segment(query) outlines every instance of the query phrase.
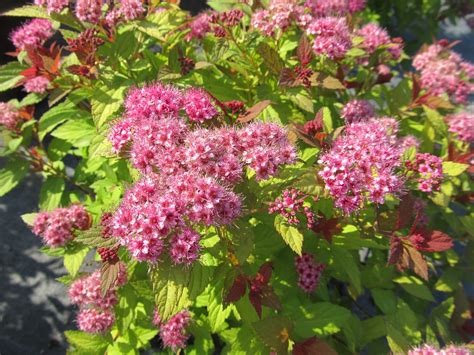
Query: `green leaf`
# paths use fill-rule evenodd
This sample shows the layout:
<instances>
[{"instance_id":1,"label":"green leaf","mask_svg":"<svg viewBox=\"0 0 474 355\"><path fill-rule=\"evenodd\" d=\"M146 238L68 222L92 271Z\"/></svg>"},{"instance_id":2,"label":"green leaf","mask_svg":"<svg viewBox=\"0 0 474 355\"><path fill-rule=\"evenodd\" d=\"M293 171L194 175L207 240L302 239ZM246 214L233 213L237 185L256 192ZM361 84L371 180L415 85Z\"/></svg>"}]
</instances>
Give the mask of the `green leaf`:
<instances>
[{"instance_id":1,"label":"green leaf","mask_svg":"<svg viewBox=\"0 0 474 355\"><path fill-rule=\"evenodd\" d=\"M99 87L94 91L94 95L91 99L92 109L92 114L95 125L97 128L101 128L105 123L113 119L115 113L122 107L124 93L127 89L131 83L126 81L119 86L110 88L106 86Z\"/></svg>"},{"instance_id":2,"label":"green leaf","mask_svg":"<svg viewBox=\"0 0 474 355\"><path fill-rule=\"evenodd\" d=\"M282 61L278 53L269 45L265 42L261 42L257 48L257 52L259 53L263 60L264 65L270 70L270 72L278 76L279 76L283 68Z\"/></svg>"},{"instance_id":3,"label":"green leaf","mask_svg":"<svg viewBox=\"0 0 474 355\"><path fill-rule=\"evenodd\" d=\"M6 165L0 172L0 197L3 196L17 186L20 181L24 178L28 171L29 167L29 162L16 158L17 159L12 158L8 160Z\"/></svg>"},{"instance_id":4,"label":"green leaf","mask_svg":"<svg viewBox=\"0 0 474 355\"><path fill-rule=\"evenodd\" d=\"M77 147L87 147L96 133L95 128L92 123L84 119L79 120L70 120L63 124L50 135L63 140Z\"/></svg>"},{"instance_id":5,"label":"green leaf","mask_svg":"<svg viewBox=\"0 0 474 355\"><path fill-rule=\"evenodd\" d=\"M394 282L398 283L405 291L419 298L429 301L433 302L435 301L429 289L421 280L414 276L403 276L394 280Z\"/></svg>"},{"instance_id":6,"label":"green leaf","mask_svg":"<svg viewBox=\"0 0 474 355\"><path fill-rule=\"evenodd\" d=\"M217 333L221 328L230 314L232 310L233 306L227 306L227 307L220 303L217 297L212 297L207 307L208 313L208 319L212 334L213 333Z\"/></svg>"},{"instance_id":7,"label":"green leaf","mask_svg":"<svg viewBox=\"0 0 474 355\"><path fill-rule=\"evenodd\" d=\"M46 18L50 18L49 17L45 9L45 8L37 6L31 5L28 5L21 7L10 10L2 14L5 16L20 17Z\"/></svg>"},{"instance_id":8,"label":"green leaf","mask_svg":"<svg viewBox=\"0 0 474 355\"><path fill-rule=\"evenodd\" d=\"M361 277L359 267L352 254L347 250L337 246L333 245L331 249L334 256L334 263L336 268L340 271L344 272L350 279L351 283L359 294L362 292Z\"/></svg>"},{"instance_id":9,"label":"green leaf","mask_svg":"<svg viewBox=\"0 0 474 355\"><path fill-rule=\"evenodd\" d=\"M370 318L361 322L362 335L362 339L360 341L361 347L363 347L372 341L378 338L386 336L387 332L386 329L385 320L383 316L376 316L371 318Z\"/></svg>"},{"instance_id":10,"label":"green leaf","mask_svg":"<svg viewBox=\"0 0 474 355\"><path fill-rule=\"evenodd\" d=\"M324 107L323 110L323 123L324 131L327 133L331 133L333 130L333 122L330 109L326 107Z\"/></svg>"},{"instance_id":11,"label":"green leaf","mask_svg":"<svg viewBox=\"0 0 474 355\"><path fill-rule=\"evenodd\" d=\"M75 104L70 101L66 101L59 104L52 108L48 111L40 118L39 125L39 136L42 141L45 136L60 124L67 120L78 119L86 119L90 114L83 110L78 109Z\"/></svg>"},{"instance_id":12,"label":"green leaf","mask_svg":"<svg viewBox=\"0 0 474 355\"><path fill-rule=\"evenodd\" d=\"M181 267L177 266L173 266L169 264L162 263L157 267L150 268L150 278L155 296L156 307L162 321L165 322L178 312L185 308L190 304L188 292L189 273Z\"/></svg>"},{"instance_id":13,"label":"green leaf","mask_svg":"<svg viewBox=\"0 0 474 355\"><path fill-rule=\"evenodd\" d=\"M79 271L80 268L89 250L88 248L82 248L78 250L75 248L73 249L75 250L71 251L66 250L66 252L64 256L64 265L66 269L72 277L75 277Z\"/></svg>"},{"instance_id":14,"label":"green leaf","mask_svg":"<svg viewBox=\"0 0 474 355\"><path fill-rule=\"evenodd\" d=\"M307 112L314 113L314 109L313 102L311 98L307 92L303 90L299 90L293 94L289 96L290 100L300 108ZM293 91L295 90L290 90Z\"/></svg>"},{"instance_id":15,"label":"green leaf","mask_svg":"<svg viewBox=\"0 0 474 355\"><path fill-rule=\"evenodd\" d=\"M297 228L290 225L289 226L282 215L276 215L274 225L277 231L282 237L286 244L290 246L291 249L299 255L301 255L302 251L303 240L303 236Z\"/></svg>"},{"instance_id":16,"label":"green leaf","mask_svg":"<svg viewBox=\"0 0 474 355\"><path fill-rule=\"evenodd\" d=\"M100 233L101 227L99 226L94 226L88 230L82 231L76 231L76 236L75 241L91 247L98 248L114 248L118 246L118 240L114 237L107 238L103 238Z\"/></svg>"},{"instance_id":17,"label":"green leaf","mask_svg":"<svg viewBox=\"0 0 474 355\"><path fill-rule=\"evenodd\" d=\"M191 273L189 283L189 298L194 301L207 287L211 278L213 271L212 267L202 265L198 262L196 262L193 267Z\"/></svg>"},{"instance_id":18,"label":"green leaf","mask_svg":"<svg viewBox=\"0 0 474 355\"><path fill-rule=\"evenodd\" d=\"M444 137L447 133L447 126L444 120L442 115L437 111L429 108L430 107L424 106L423 106L427 119L427 120L437 133L443 135Z\"/></svg>"},{"instance_id":19,"label":"green leaf","mask_svg":"<svg viewBox=\"0 0 474 355\"><path fill-rule=\"evenodd\" d=\"M39 204L41 209L46 211L50 211L56 208L60 205L63 193L65 189L65 181L59 177L49 176L43 184L40 191Z\"/></svg>"},{"instance_id":20,"label":"green leaf","mask_svg":"<svg viewBox=\"0 0 474 355\"><path fill-rule=\"evenodd\" d=\"M449 176L457 176L461 174L465 171L466 171L469 166L468 164L463 164L449 161L447 162L443 162L442 165L443 173Z\"/></svg>"},{"instance_id":21,"label":"green leaf","mask_svg":"<svg viewBox=\"0 0 474 355\"><path fill-rule=\"evenodd\" d=\"M295 321L295 330L298 335L302 337L309 337L314 336L314 333L321 335L325 335L337 333L349 318L352 313L347 309L337 305L326 302L320 302L318 303L306 304L299 307L296 312L292 317Z\"/></svg>"},{"instance_id":22,"label":"green leaf","mask_svg":"<svg viewBox=\"0 0 474 355\"><path fill-rule=\"evenodd\" d=\"M108 343L105 337L98 335L94 335L79 331L65 331L66 338L70 344L74 346L80 350L88 351L91 353L98 353L103 352Z\"/></svg>"},{"instance_id":23,"label":"green leaf","mask_svg":"<svg viewBox=\"0 0 474 355\"><path fill-rule=\"evenodd\" d=\"M19 81L24 77L19 74L24 70L28 68L18 62L14 61L15 62L10 62L0 67L0 92L5 91L12 88L16 86Z\"/></svg>"},{"instance_id":24,"label":"green leaf","mask_svg":"<svg viewBox=\"0 0 474 355\"><path fill-rule=\"evenodd\" d=\"M27 214L23 214L21 217L24 223L30 227L32 227L34 224L34 222L38 214L39 213L29 213Z\"/></svg>"},{"instance_id":25,"label":"green leaf","mask_svg":"<svg viewBox=\"0 0 474 355\"><path fill-rule=\"evenodd\" d=\"M460 287L461 271L453 268L445 269L435 285L435 289L442 292L453 292Z\"/></svg>"},{"instance_id":26,"label":"green leaf","mask_svg":"<svg viewBox=\"0 0 474 355\"><path fill-rule=\"evenodd\" d=\"M371 289L371 294L377 307L385 314L389 314L394 313L397 309L397 301L396 296L394 292L390 290L378 289Z\"/></svg>"},{"instance_id":27,"label":"green leaf","mask_svg":"<svg viewBox=\"0 0 474 355\"><path fill-rule=\"evenodd\" d=\"M387 340L390 348L394 354L406 354L410 348L410 344L403 334L389 322L386 322Z\"/></svg>"}]
</instances>

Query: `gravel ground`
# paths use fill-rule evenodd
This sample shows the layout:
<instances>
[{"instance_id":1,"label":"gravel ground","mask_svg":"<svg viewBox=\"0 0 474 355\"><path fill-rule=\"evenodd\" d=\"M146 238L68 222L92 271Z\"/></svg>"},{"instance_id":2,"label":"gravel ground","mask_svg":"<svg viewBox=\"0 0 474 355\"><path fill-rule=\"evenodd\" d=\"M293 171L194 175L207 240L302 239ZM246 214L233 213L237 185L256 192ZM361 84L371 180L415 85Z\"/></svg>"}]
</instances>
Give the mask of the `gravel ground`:
<instances>
[{"instance_id":1,"label":"gravel ground","mask_svg":"<svg viewBox=\"0 0 474 355\"><path fill-rule=\"evenodd\" d=\"M74 310L68 300L65 288L54 279L67 274L60 260L41 254L38 250L41 244L38 238L33 235L20 219L21 214L36 211L40 184L40 178L32 175L11 193L0 199L0 283L1 287L0 298L0 354L63 354L67 346L62 334L64 330L74 329ZM474 34L463 21L455 25L446 25L443 37L451 39L459 39L463 42L454 48L467 59L474 63ZM0 166L4 161L0 160Z\"/></svg>"}]
</instances>

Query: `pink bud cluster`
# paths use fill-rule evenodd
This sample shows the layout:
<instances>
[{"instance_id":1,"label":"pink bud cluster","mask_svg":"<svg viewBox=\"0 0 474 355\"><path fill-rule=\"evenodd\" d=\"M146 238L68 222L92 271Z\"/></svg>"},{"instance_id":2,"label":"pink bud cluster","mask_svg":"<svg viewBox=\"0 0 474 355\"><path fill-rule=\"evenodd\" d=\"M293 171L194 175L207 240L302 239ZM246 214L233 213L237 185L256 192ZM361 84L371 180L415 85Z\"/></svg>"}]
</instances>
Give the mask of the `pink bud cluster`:
<instances>
[{"instance_id":1,"label":"pink bud cluster","mask_svg":"<svg viewBox=\"0 0 474 355\"><path fill-rule=\"evenodd\" d=\"M154 84L138 89L132 89L125 101L125 117L112 128L109 137L116 152L123 151L128 145L132 164L145 175L135 186L128 190L113 218L113 235L118 237L137 260L156 262L165 250L175 263L190 265L199 255L199 235L190 228L191 224L220 225L230 223L240 215L242 201L230 188L242 179L245 165L254 170L258 179L265 179L276 174L280 165L294 162L296 155L294 147L289 143L286 131L278 125L269 123L253 123L239 129L228 127L209 129L199 128L191 129L198 123L212 118L218 113L206 91L191 89L183 92L172 87L159 84ZM187 114L189 124L179 115L183 112Z\"/></svg>"},{"instance_id":2,"label":"pink bud cluster","mask_svg":"<svg viewBox=\"0 0 474 355\"><path fill-rule=\"evenodd\" d=\"M43 19L34 19L29 21L22 26L13 31L11 35L11 39L15 47L20 50L35 49L42 46L45 41L51 37L54 33L53 29L52 24L49 20Z\"/></svg>"},{"instance_id":3,"label":"pink bud cluster","mask_svg":"<svg viewBox=\"0 0 474 355\"><path fill-rule=\"evenodd\" d=\"M205 35L211 31L211 19L209 15L205 13L203 13L194 18L193 21L189 25L190 32L186 35L185 40L189 41L193 39L201 39L205 37Z\"/></svg>"},{"instance_id":4,"label":"pink bud cluster","mask_svg":"<svg viewBox=\"0 0 474 355\"><path fill-rule=\"evenodd\" d=\"M315 36L313 47L313 51L318 55L324 55L331 59L340 59L344 57L346 53L352 46L352 40L350 31L345 18L337 17L316 18L307 28L307 33Z\"/></svg>"},{"instance_id":5,"label":"pink bud cluster","mask_svg":"<svg viewBox=\"0 0 474 355\"><path fill-rule=\"evenodd\" d=\"M43 76L38 76L27 80L24 84L24 88L26 92L31 93L36 93L41 94L45 93L48 89L50 84L50 80L47 77Z\"/></svg>"},{"instance_id":6,"label":"pink bud cluster","mask_svg":"<svg viewBox=\"0 0 474 355\"><path fill-rule=\"evenodd\" d=\"M18 124L21 119L18 110L12 105L10 103L0 102L0 125L2 125L7 129L11 131L13 131L17 128Z\"/></svg>"},{"instance_id":7,"label":"pink bud cluster","mask_svg":"<svg viewBox=\"0 0 474 355\"><path fill-rule=\"evenodd\" d=\"M46 6L48 14L55 13L60 13L64 8L68 6L69 2L69 0L34 0L35 5L42 6Z\"/></svg>"},{"instance_id":8,"label":"pink bud cluster","mask_svg":"<svg viewBox=\"0 0 474 355\"><path fill-rule=\"evenodd\" d=\"M451 97L458 103L466 103L468 95L474 91L474 87L472 83L474 79L474 66L470 63L464 61L460 55L446 47L438 43L430 46L423 52L416 55L413 61L413 65L421 74L421 86L429 91L432 95L439 95L446 94Z\"/></svg>"},{"instance_id":9,"label":"pink bud cluster","mask_svg":"<svg viewBox=\"0 0 474 355\"><path fill-rule=\"evenodd\" d=\"M344 118L346 124L356 123L369 120L375 116L375 112L374 108L370 102L366 100L358 99L354 99L345 104L341 113L341 117Z\"/></svg>"},{"instance_id":10,"label":"pink bud cluster","mask_svg":"<svg viewBox=\"0 0 474 355\"><path fill-rule=\"evenodd\" d=\"M400 159L402 151L396 144L396 121L388 118L374 119L365 122L349 124L346 128L345 133L336 139L331 150L322 155L319 162L323 167L319 174L323 179L329 192L335 200L335 205L346 213L351 213L362 207L363 202L367 200L373 203L384 203L386 194L396 194L401 192L403 187L403 179L395 172L401 163Z\"/></svg>"},{"instance_id":11,"label":"pink bud cluster","mask_svg":"<svg viewBox=\"0 0 474 355\"><path fill-rule=\"evenodd\" d=\"M420 346L412 349L408 351L408 355L470 355L471 351L467 347L454 345L449 345L444 348L440 349L434 346L428 344L424 344Z\"/></svg>"},{"instance_id":12,"label":"pink bud cluster","mask_svg":"<svg viewBox=\"0 0 474 355\"><path fill-rule=\"evenodd\" d=\"M102 15L102 11L103 1L101 0L77 0L75 9L77 18L84 22L89 22L95 24L99 22Z\"/></svg>"},{"instance_id":13,"label":"pink bud cluster","mask_svg":"<svg viewBox=\"0 0 474 355\"><path fill-rule=\"evenodd\" d=\"M185 39L189 41L193 39L203 39L207 33L214 32L214 36L222 38L226 36L226 28L237 26L244 15L242 11L238 9L233 9L228 11L220 12L203 13L194 18L192 22L189 25L190 32L186 35Z\"/></svg>"},{"instance_id":14,"label":"pink bud cluster","mask_svg":"<svg viewBox=\"0 0 474 355\"><path fill-rule=\"evenodd\" d=\"M305 6L309 8L315 16L321 17L326 16L342 16L346 15L350 13L355 13L361 11L365 8L366 4L366 0L306 0Z\"/></svg>"},{"instance_id":15,"label":"pink bud cluster","mask_svg":"<svg viewBox=\"0 0 474 355\"><path fill-rule=\"evenodd\" d=\"M397 59L400 57L402 50L402 43L392 41L387 31L374 23L369 23L361 28L355 33L359 36L363 38L362 48L369 54L373 54L376 50L383 46L386 46L388 51L393 59Z\"/></svg>"},{"instance_id":16,"label":"pink bud cluster","mask_svg":"<svg viewBox=\"0 0 474 355\"><path fill-rule=\"evenodd\" d=\"M295 266L298 273L298 284L304 291L309 293L314 292L319 284L322 274L326 266L315 262L313 255L304 252L301 256L295 256Z\"/></svg>"},{"instance_id":17,"label":"pink bud cluster","mask_svg":"<svg viewBox=\"0 0 474 355\"><path fill-rule=\"evenodd\" d=\"M436 156L432 155L428 153L418 153L413 164L407 161L407 166L416 173L418 174L418 187L421 191L426 192L431 192L438 189L443 179L442 159Z\"/></svg>"},{"instance_id":18,"label":"pink bud cluster","mask_svg":"<svg viewBox=\"0 0 474 355\"><path fill-rule=\"evenodd\" d=\"M162 339L164 347L171 348L174 352L181 348L186 348L186 343L189 337L186 332L186 328L188 327L191 322L191 314L186 310L181 311L175 315L165 323L163 325L157 310L155 310L153 320L153 324L160 327L160 338Z\"/></svg>"},{"instance_id":19,"label":"pink bud cluster","mask_svg":"<svg viewBox=\"0 0 474 355\"><path fill-rule=\"evenodd\" d=\"M90 333L102 333L108 331L116 320L113 311L113 306L118 302L117 291L118 287L124 285L127 281L127 273L125 263L119 263L119 272L117 278L111 288L103 295L101 289L101 281L102 275L101 270L97 270L87 277L83 277L73 282L69 290L69 296L73 304L77 305L80 309L77 316L77 322L80 330Z\"/></svg>"},{"instance_id":20,"label":"pink bud cluster","mask_svg":"<svg viewBox=\"0 0 474 355\"><path fill-rule=\"evenodd\" d=\"M295 225L299 225L300 221L297 214L303 213L307 220L307 228L310 229L315 225L315 217L313 212L309 206L304 206L305 199L307 196L302 192L296 189L288 189L282 192L282 196L277 198L274 202L270 204L269 209L269 213L278 213L282 215L286 220L290 224Z\"/></svg>"},{"instance_id":21,"label":"pink bud cluster","mask_svg":"<svg viewBox=\"0 0 474 355\"><path fill-rule=\"evenodd\" d=\"M90 227L90 216L82 206L78 205L73 205L67 208L58 208L50 212L40 212L36 217L33 227L33 233L41 237L46 244L51 247L57 247L64 246L66 243L74 238L73 229L86 230Z\"/></svg>"},{"instance_id":22,"label":"pink bud cluster","mask_svg":"<svg viewBox=\"0 0 474 355\"><path fill-rule=\"evenodd\" d=\"M470 144L474 142L474 113L468 111L450 115L446 117L449 127L448 131L452 133L460 140Z\"/></svg>"}]
</instances>

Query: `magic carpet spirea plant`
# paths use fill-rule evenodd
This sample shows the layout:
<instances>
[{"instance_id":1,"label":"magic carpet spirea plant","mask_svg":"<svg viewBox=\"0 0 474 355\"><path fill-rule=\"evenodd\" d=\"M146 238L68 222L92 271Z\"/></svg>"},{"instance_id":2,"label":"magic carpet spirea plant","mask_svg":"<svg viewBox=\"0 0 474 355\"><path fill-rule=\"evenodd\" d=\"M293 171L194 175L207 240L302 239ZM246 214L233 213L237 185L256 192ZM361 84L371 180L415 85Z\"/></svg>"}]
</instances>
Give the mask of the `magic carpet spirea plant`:
<instances>
[{"instance_id":1,"label":"magic carpet spirea plant","mask_svg":"<svg viewBox=\"0 0 474 355\"><path fill-rule=\"evenodd\" d=\"M473 221L472 200L472 113L465 106L473 87L473 66L455 52L454 44L443 39L425 46L412 58L404 52L408 43L375 21L399 14L386 3L386 14L373 1L333 0L208 1L210 9L193 17L179 8L175 1L143 0L95 1L35 0L33 4L10 11L5 15L33 18L11 33L13 61L0 68L0 92L20 86L22 93L19 98L0 103L1 153L7 161L0 173L0 196L7 193L31 172L42 176L38 211L21 216L43 243L42 252L63 259L67 274L60 278L76 311L76 329L65 332L71 354L138 354L144 351L201 354L354 354L427 354L468 353L472 327L470 303L464 287L470 280ZM428 0L423 7L429 15L437 6Z\"/></svg>"}]
</instances>

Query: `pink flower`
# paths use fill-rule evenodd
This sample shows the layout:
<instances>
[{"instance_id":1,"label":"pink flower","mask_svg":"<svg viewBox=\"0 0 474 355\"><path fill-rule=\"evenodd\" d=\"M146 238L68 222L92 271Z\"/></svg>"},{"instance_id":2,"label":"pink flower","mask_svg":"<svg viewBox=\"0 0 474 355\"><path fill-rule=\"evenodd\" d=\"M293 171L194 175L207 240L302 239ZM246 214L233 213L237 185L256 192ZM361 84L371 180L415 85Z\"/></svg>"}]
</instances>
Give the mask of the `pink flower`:
<instances>
[{"instance_id":1,"label":"pink flower","mask_svg":"<svg viewBox=\"0 0 474 355\"><path fill-rule=\"evenodd\" d=\"M420 144L419 140L414 136L410 135L403 137L401 137L398 141L400 145L403 150L409 149L411 147L415 147L413 148L418 149Z\"/></svg>"},{"instance_id":2,"label":"pink flower","mask_svg":"<svg viewBox=\"0 0 474 355\"><path fill-rule=\"evenodd\" d=\"M418 174L418 187L421 191L426 192L431 192L438 189L443 179L442 159L436 156L432 155L428 153L417 153L414 164L412 166L413 171Z\"/></svg>"},{"instance_id":3,"label":"pink flower","mask_svg":"<svg viewBox=\"0 0 474 355\"><path fill-rule=\"evenodd\" d=\"M140 0L120 0L120 5L119 10L123 17L127 20L134 20L140 17L144 14L146 10L143 5L143 2Z\"/></svg>"},{"instance_id":4,"label":"pink flower","mask_svg":"<svg viewBox=\"0 0 474 355\"><path fill-rule=\"evenodd\" d=\"M113 152L118 153L126 146L126 144L130 142L132 137L132 131L133 123L131 119L125 119L118 122L113 126L111 128L108 135L108 139L112 144L112 148Z\"/></svg>"},{"instance_id":5,"label":"pink flower","mask_svg":"<svg viewBox=\"0 0 474 355\"><path fill-rule=\"evenodd\" d=\"M186 35L185 40L189 41L193 39L200 39L204 38L205 35L211 31L210 20L210 16L207 14L203 13L194 18L190 25L189 24L190 32Z\"/></svg>"},{"instance_id":6,"label":"pink flower","mask_svg":"<svg viewBox=\"0 0 474 355\"><path fill-rule=\"evenodd\" d=\"M159 310L155 308L153 317L152 322L156 327L159 327L161 324L161 317L158 311Z\"/></svg>"},{"instance_id":7,"label":"pink flower","mask_svg":"<svg viewBox=\"0 0 474 355\"><path fill-rule=\"evenodd\" d=\"M375 116L375 111L372 105L366 100L357 99L353 99L344 106L342 110L341 117L345 119L346 124L349 124L359 122L366 121Z\"/></svg>"},{"instance_id":8,"label":"pink flower","mask_svg":"<svg viewBox=\"0 0 474 355\"><path fill-rule=\"evenodd\" d=\"M355 13L364 10L366 6L366 0L348 0L348 8L350 13Z\"/></svg>"},{"instance_id":9,"label":"pink flower","mask_svg":"<svg viewBox=\"0 0 474 355\"><path fill-rule=\"evenodd\" d=\"M303 213L306 217L307 221L307 228L310 229L314 226L315 221L314 214L308 206L304 206L305 198L306 196L300 191L296 189L288 189L283 191L282 196L277 198L274 202L270 204L269 209L269 213L278 213L282 215L286 220L289 224L298 225L300 224L297 214Z\"/></svg>"},{"instance_id":10,"label":"pink flower","mask_svg":"<svg viewBox=\"0 0 474 355\"><path fill-rule=\"evenodd\" d=\"M306 0L305 6L309 8L315 16L321 17L328 16L343 16L350 13L355 13L360 11L364 9L366 5L366 0Z\"/></svg>"},{"instance_id":11,"label":"pink flower","mask_svg":"<svg viewBox=\"0 0 474 355\"><path fill-rule=\"evenodd\" d=\"M200 247L199 242L202 236L190 228L186 228L181 232L176 234L173 238L171 242L170 255L174 263L179 264L191 265L199 256Z\"/></svg>"},{"instance_id":12,"label":"pink flower","mask_svg":"<svg viewBox=\"0 0 474 355\"><path fill-rule=\"evenodd\" d=\"M113 312L109 310L99 310L95 308L86 308L80 310L77 316L77 323L80 330L88 333L97 334L104 333L109 331L115 321L115 317Z\"/></svg>"},{"instance_id":13,"label":"pink flower","mask_svg":"<svg viewBox=\"0 0 474 355\"><path fill-rule=\"evenodd\" d=\"M101 286L101 270L97 270L89 276L80 278L72 283L69 289L69 296L72 303L82 307L89 306L94 306L103 309L111 309L118 301L116 290L116 287L113 287L107 291L105 295L102 295Z\"/></svg>"},{"instance_id":14,"label":"pink flower","mask_svg":"<svg viewBox=\"0 0 474 355\"><path fill-rule=\"evenodd\" d=\"M450 345L442 349L439 349L434 346L428 344L424 344L412 349L408 351L408 355L470 355L471 351L466 347L462 346Z\"/></svg>"},{"instance_id":15,"label":"pink flower","mask_svg":"<svg viewBox=\"0 0 474 355\"><path fill-rule=\"evenodd\" d=\"M207 120L214 118L218 113L217 109L216 109L211 100L211 97L204 90L192 88L186 91L184 97L184 108L188 116L190 121L197 122L201 123Z\"/></svg>"},{"instance_id":16,"label":"pink flower","mask_svg":"<svg viewBox=\"0 0 474 355\"><path fill-rule=\"evenodd\" d=\"M273 24L270 12L267 10L257 10L253 15L251 21L252 26L260 31L264 34L268 36L272 36L274 33L275 29L275 25Z\"/></svg>"},{"instance_id":17,"label":"pink flower","mask_svg":"<svg viewBox=\"0 0 474 355\"><path fill-rule=\"evenodd\" d=\"M453 133L458 139L463 141L467 143L474 143L474 113L465 111L467 112L462 112L455 114L449 115L446 117L448 124L449 128L449 132Z\"/></svg>"},{"instance_id":18,"label":"pink flower","mask_svg":"<svg viewBox=\"0 0 474 355\"><path fill-rule=\"evenodd\" d=\"M77 18L84 22L89 22L95 24L99 22L102 15L102 11L103 1L101 0L77 0L76 5L76 14Z\"/></svg>"},{"instance_id":19,"label":"pink flower","mask_svg":"<svg viewBox=\"0 0 474 355\"><path fill-rule=\"evenodd\" d=\"M158 119L170 116L177 117L180 109L182 108L183 102L183 98L181 93L177 88L159 83L147 85L141 88L134 88L130 90L125 100L125 117L135 121L144 118L153 118Z\"/></svg>"},{"instance_id":20,"label":"pink flower","mask_svg":"<svg viewBox=\"0 0 474 355\"><path fill-rule=\"evenodd\" d=\"M54 33L53 29L52 24L49 20L43 19L35 19L30 21L29 21L22 26L13 31L11 35L11 39L14 45L17 49L24 50L28 48L34 49L42 46L45 41L51 37Z\"/></svg>"},{"instance_id":21,"label":"pink flower","mask_svg":"<svg viewBox=\"0 0 474 355\"><path fill-rule=\"evenodd\" d=\"M48 14L55 13L60 13L64 8L68 6L69 2L69 0L46 0L47 10ZM45 2L43 1L42 1L43 3Z\"/></svg>"},{"instance_id":22,"label":"pink flower","mask_svg":"<svg viewBox=\"0 0 474 355\"><path fill-rule=\"evenodd\" d=\"M403 179L397 174L396 170L401 164L400 160L402 152L401 148L396 145L396 126L390 120L373 119L366 122L354 123L347 126L345 133L337 138L330 151L324 154L319 161L323 167L319 174L323 179L329 192L335 200L335 205L340 208L346 213L350 213L361 208L364 201L367 200L373 203L384 203L386 194L397 194L402 192L403 186Z\"/></svg>"},{"instance_id":23,"label":"pink flower","mask_svg":"<svg viewBox=\"0 0 474 355\"><path fill-rule=\"evenodd\" d=\"M183 348L186 347L186 343L188 336L186 333L186 329L189 325L191 321L191 316L188 310L183 310L175 315L167 322L163 325L161 325L160 332L160 336L162 340L165 347L168 347L175 351L179 348Z\"/></svg>"},{"instance_id":24,"label":"pink flower","mask_svg":"<svg viewBox=\"0 0 474 355\"><path fill-rule=\"evenodd\" d=\"M319 264L314 261L314 257L310 254L304 253L300 256L295 256L295 266L298 273L298 286L308 293L314 292L318 285L323 272L326 266L323 264Z\"/></svg>"},{"instance_id":25,"label":"pink flower","mask_svg":"<svg viewBox=\"0 0 474 355\"><path fill-rule=\"evenodd\" d=\"M0 125L2 125L7 129L11 131L13 131L17 128L18 124L21 120L21 118L17 109L12 105L8 103L2 102L0 102Z\"/></svg>"},{"instance_id":26,"label":"pink flower","mask_svg":"<svg viewBox=\"0 0 474 355\"><path fill-rule=\"evenodd\" d=\"M83 207L78 205L73 205L68 208L60 208L56 209L51 212L42 212L38 214L35 220L32 232L41 237L46 244L51 247L57 247L65 245L70 240L74 239L73 229L85 230L90 227L90 217Z\"/></svg>"},{"instance_id":27,"label":"pink flower","mask_svg":"<svg viewBox=\"0 0 474 355\"><path fill-rule=\"evenodd\" d=\"M455 102L461 103L465 103L469 94L473 92L474 88L473 84L471 83L474 78L474 73L473 66L469 63L463 61L461 56L455 52L439 44L433 44L427 48L424 52L417 54L414 58L413 65L417 70L421 72L421 86L429 91L432 95L439 95L446 94L454 99Z\"/></svg>"},{"instance_id":28,"label":"pink flower","mask_svg":"<svg viewBox=\"0 0 474 355\"><path fill-rule=\"evenodd\" d=\"M46 92L48 88L50 83L49 79L43 76L38 76L28 80L24 83L24 88L26 92L31 93L37 93L41 94Z\"/></svg>"},{"instance_id":29,"label":"pink flower","mask_svg":"<svg viewBox=\"0 0 474 355\"><path fill-rule=\"evenodd\" d=\"M373 23L369 23L361 28L361 29L357 31L357 35L364 38L362 45L365 50L370 54L374 53L379 47L390 44L390 37L385 29L381 28L377 24Z\"/></svg>"},{"instance_id":30,"label":"pink flower","mask_svg":"<svg viewBox=\"0 0 474 355\"><path fill-rule=\"evenodd\" d=\"M296 0L272 0L267 10L259 10L254 13L251 20L252 26L260 31L267 36L271 36L278 30L284 31L294 22L304 28L307 26L312 19L311 15L305 13L304 7L300 6Z\"/></svg>"},{"instance_id":31,"label":"pink flower","mask_svg":"<svg viewBox=\"0 0 474 355\"><path fill-rule=\"evenodd\" d=\"M352 46L351 34L347 25L345 18L331 17L326 17L317 19L307 27L307 33L315 36L313 47L314 52L318 55L325 55L332 59L338 59L343 58L346 53Z\"/></svg>"}]
</instances>

